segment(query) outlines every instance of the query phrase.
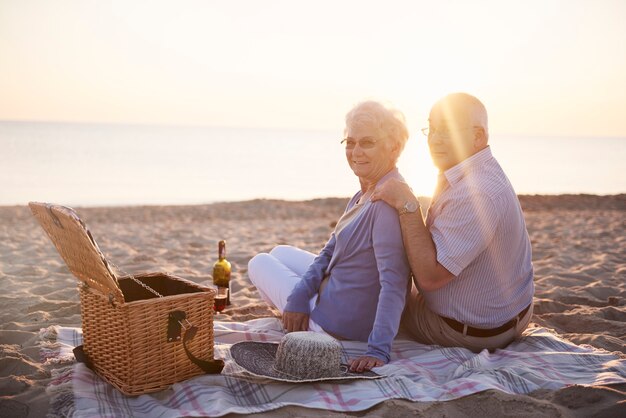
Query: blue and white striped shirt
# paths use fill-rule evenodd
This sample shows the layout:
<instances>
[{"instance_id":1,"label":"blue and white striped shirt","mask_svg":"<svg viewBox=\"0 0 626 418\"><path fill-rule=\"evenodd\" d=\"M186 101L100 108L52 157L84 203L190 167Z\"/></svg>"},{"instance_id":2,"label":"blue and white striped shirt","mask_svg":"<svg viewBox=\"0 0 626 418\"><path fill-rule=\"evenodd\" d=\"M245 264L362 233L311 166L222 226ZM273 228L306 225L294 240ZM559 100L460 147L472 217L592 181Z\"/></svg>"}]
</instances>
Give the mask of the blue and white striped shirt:
<instances>
[{"instance_id":1,"label":"blue and white striped shirt","mask_svg":"<svg viewBox=\"0 0 626 418\"><path fill-rule=\"evenodd\" d=\"M430 309L436 313L479 328L495 328L510 320L532 302L534 290L530 242L520 204L513 187L488 147L439 175L444 187L438 187L428 212L426 222L436 247L438 262L456 277L444 287L430 292L422 292Z\"/></svg>"}]
</instances>

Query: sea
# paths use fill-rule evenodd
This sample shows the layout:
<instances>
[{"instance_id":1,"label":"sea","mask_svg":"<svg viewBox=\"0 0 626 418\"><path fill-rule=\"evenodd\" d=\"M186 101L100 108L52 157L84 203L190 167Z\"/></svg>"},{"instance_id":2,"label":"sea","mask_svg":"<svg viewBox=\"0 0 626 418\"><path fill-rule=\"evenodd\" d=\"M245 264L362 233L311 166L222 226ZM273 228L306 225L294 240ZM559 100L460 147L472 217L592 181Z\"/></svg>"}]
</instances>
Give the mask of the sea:
<instances>
[{"instance_id":1,"label":"sea","mask_svg":"<svg viewBox=\"0 0 626 418\"><path fill-rule=\"evenodd\" d=\"M198 204L256 199L306 200L315 198L352 196L359 188L358 180L349 168L341 144L342 130L310 130L104 124L0 121L0 205L23 205L32 200L78 206L165 205ZM611 194L626 193L626 137L553 137L492 134L490 140L492 151L504 169L518 194ZM419 132L411 137L397 165L417 195L431 196L438 174L430 159L425 139Z\"/></svg>"}]
</instances>

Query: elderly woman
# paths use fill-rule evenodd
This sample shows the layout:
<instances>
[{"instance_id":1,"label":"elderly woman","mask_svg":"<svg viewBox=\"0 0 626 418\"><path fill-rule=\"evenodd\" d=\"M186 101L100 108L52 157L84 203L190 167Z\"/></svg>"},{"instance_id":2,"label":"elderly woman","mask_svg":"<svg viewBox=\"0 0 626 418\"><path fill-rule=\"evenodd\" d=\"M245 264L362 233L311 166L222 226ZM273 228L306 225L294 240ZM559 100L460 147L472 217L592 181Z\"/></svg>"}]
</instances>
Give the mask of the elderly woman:
<instances>
[{"instance_id":1,"label":"elderly woman","mask_svg":"<svg viewBox=\"0 0 626 418\"><path fill-rule=\"evenodd\" d=\"M325 246L318 256L294 247L281 245L275 248L268 254L259 254L250 260L248 274L264 299L282 311L283 326L287 332L310 330L325 333L339 339L368 341L368 348L364 355L350 360L351 370L359 372L383 365L389 361L392 341L397 333L409 281L410 269L405 254L397 211L382 201L371 202L370 198L377 184L392 178L403 180L395 165L409 137L403 114L398 110L375 101L366 101L355 106L346 116L343 144L348 164L360 181L360 190L353 196Z\"/></svg>"}]
</instances>

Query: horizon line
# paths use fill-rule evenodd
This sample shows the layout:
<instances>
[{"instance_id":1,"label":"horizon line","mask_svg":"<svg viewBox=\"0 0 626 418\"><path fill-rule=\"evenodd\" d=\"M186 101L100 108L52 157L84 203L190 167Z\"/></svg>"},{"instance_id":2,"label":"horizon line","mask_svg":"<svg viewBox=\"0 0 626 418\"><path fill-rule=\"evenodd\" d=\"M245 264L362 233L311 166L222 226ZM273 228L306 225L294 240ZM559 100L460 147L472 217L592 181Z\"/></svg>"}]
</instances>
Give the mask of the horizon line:
<instances>
[{"instance_id":1,"label":"horizon line","mask_svg":"<svg viewBox=\"0 0 626 418\"><path fill-rule=\"evenodd\" d=\"M300 127L278 126L255 126L188 123L146 122L106 121L79 121L57 120L33 119L6 119L0 118L0 123L29 124L72 125L115 126L140 127L186 128L207 128L230 129L255 130L272 130L295 131L324 132L341 130L344 128L322 128ZM626 133L622 134L603 135L587 134L570 134L538 133L500 132L490 130L490 135L507 136L528 136L552 138L596 138L619 139L626 139ZM411 136L418 135L415 131Z\"/></svg>"}]
</instances>

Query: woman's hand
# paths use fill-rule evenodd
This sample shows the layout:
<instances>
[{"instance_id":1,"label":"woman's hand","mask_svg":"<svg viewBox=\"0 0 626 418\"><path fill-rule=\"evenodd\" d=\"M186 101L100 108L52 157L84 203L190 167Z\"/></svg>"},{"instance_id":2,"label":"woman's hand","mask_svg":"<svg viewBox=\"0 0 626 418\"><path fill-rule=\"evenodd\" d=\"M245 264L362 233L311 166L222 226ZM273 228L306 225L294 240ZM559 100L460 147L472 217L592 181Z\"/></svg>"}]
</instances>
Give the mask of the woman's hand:
<instances>
[{"instance_id":1,"label":"woman's hand","mask_svg":"<svg viewBox=\"0 0 626 418\"><path fill-rule=\"evenodd\" d=\"M375 367L379 367L384 365L385 363L381 360L377 358L370 356L362 356L357 358L349 360L350 367L350 371L355 372L359 372L368 371Z\"/></svg>"},{"instance_id":2,"label":"woman's hand","mask_svg":"<svg viewBox=\"0 0 626 418\"><path fill-rule=\"evenodd\" d=\"M300 331L308 331L309 315L302 313L294 312L290 312L284 311L282 317L283 327L287 333L291 332Z\"/></svg>"}]
</instances>

